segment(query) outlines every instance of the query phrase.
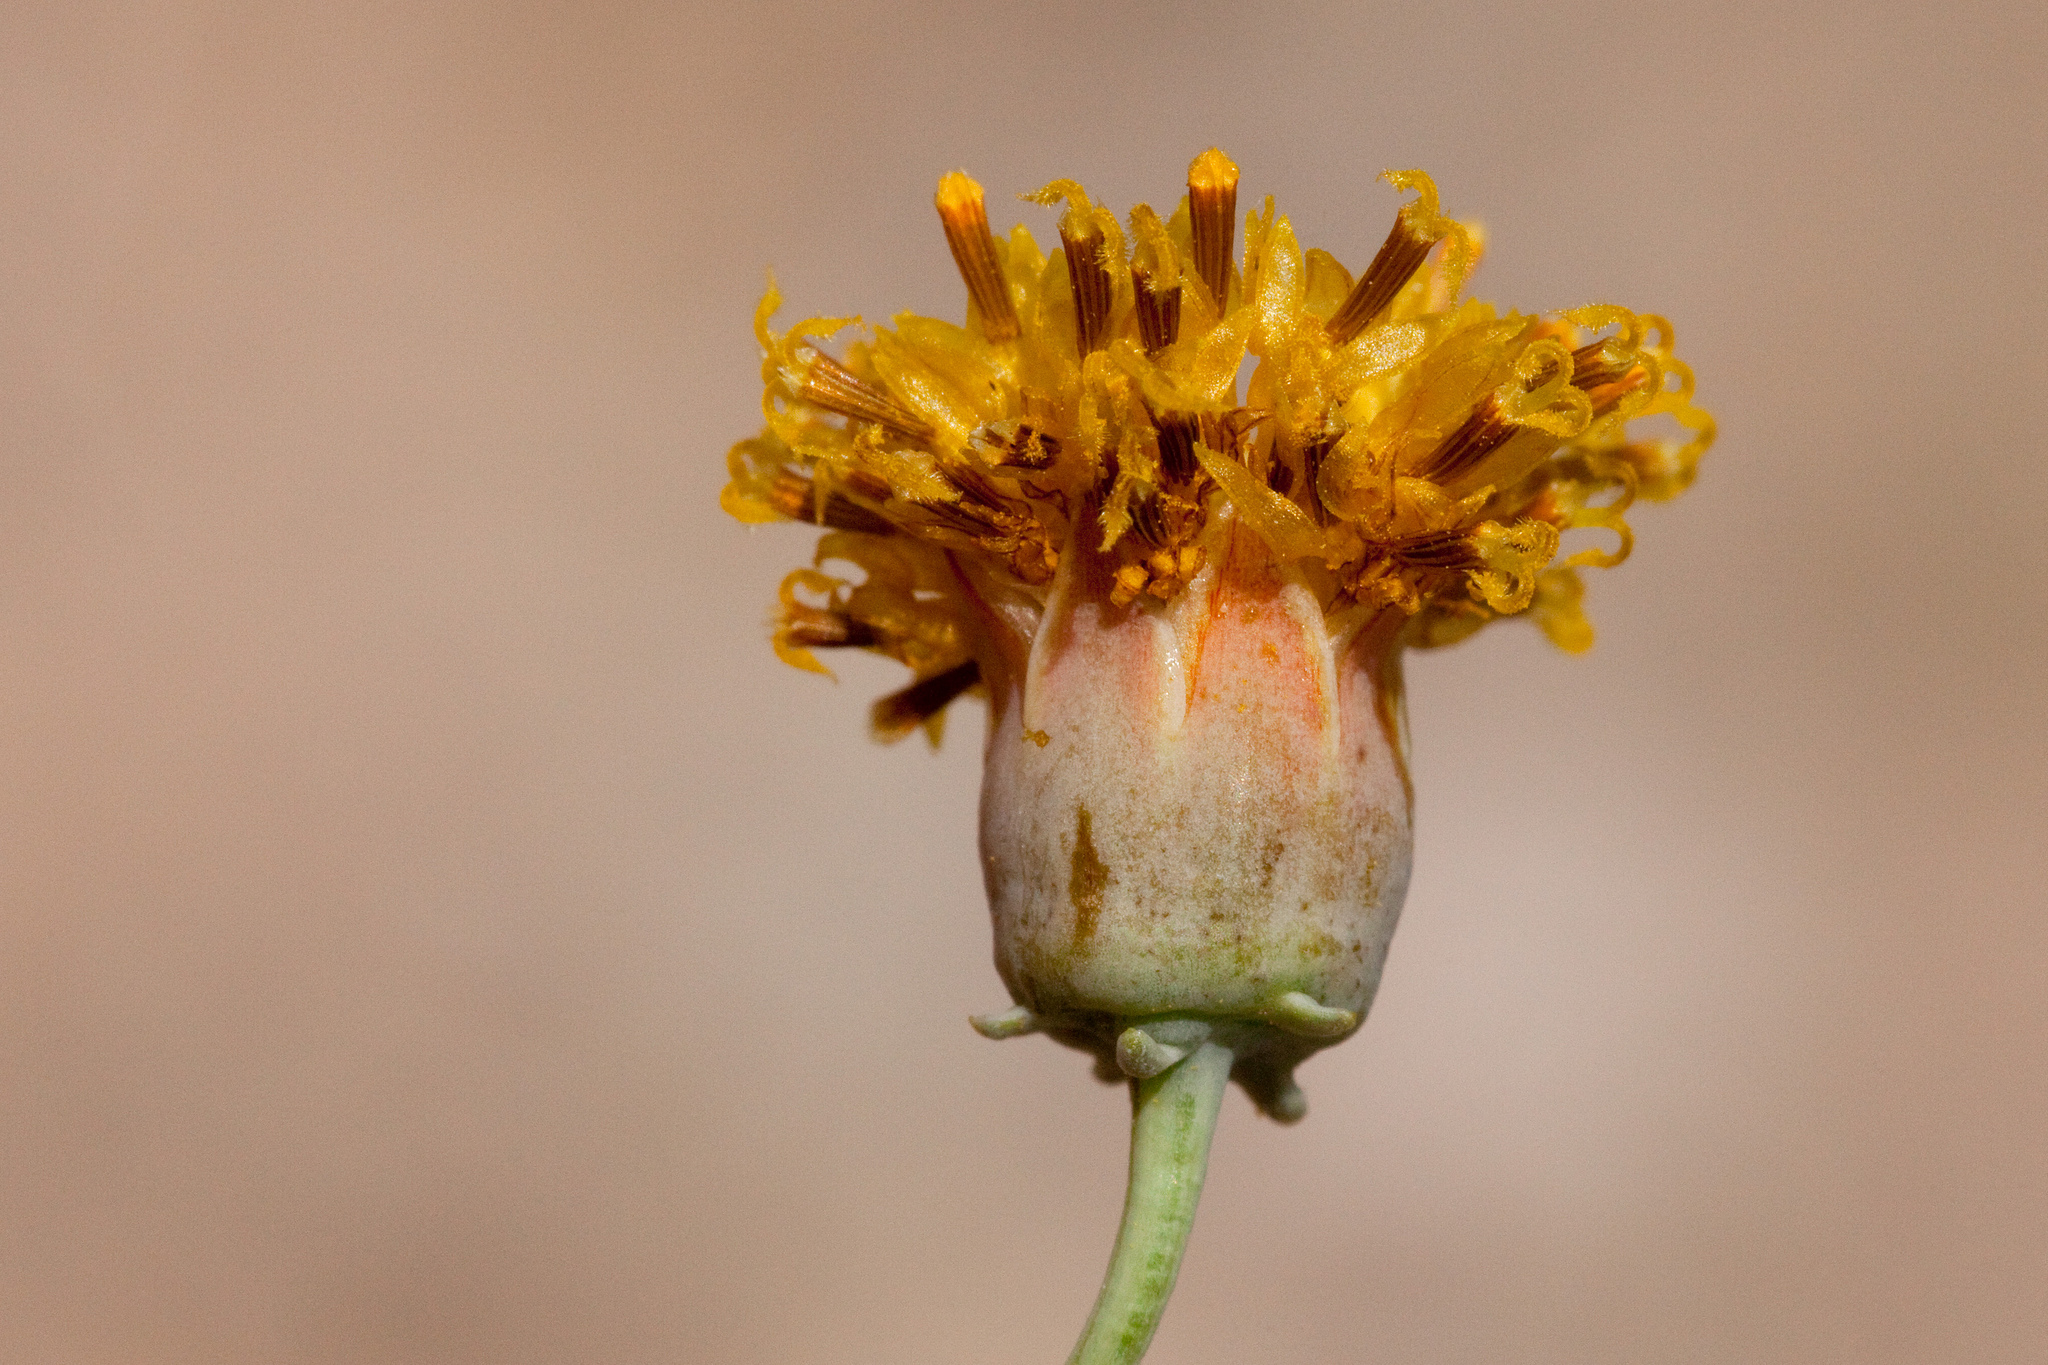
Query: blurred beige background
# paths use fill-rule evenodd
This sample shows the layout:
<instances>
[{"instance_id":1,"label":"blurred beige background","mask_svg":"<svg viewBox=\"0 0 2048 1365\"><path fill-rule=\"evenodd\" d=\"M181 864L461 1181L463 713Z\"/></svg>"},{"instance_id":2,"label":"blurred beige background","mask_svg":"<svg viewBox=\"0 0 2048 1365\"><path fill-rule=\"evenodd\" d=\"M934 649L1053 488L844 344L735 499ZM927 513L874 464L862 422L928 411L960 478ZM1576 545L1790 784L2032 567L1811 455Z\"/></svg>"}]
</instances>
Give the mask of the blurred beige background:
<instances>
[{"instance_id":1,"label":"blurred beige background","mask_svg":"<svg viewBox=\"0 0 2048 1365\"><path fill-rule=\"evenodd\" d=\"M2047 28L2036 5L1699 6L931 5L13 3L0 18L0 1358L8 1362L1047 1362L1064 1358L1105 1262L1121 1193L1125 1100L1043 1040L986 1044L963 1017L998 1004L972 843L978 718L963 714L945 751L870 746L861 718L894 671L857 660L837 687L776 665L762 627L777 576L808 552L801 531L747 532L717 514L723 450L758 420L750 310L772 263L799 314L962 307L929 198L937 174L964 164L999 198L1072 174L1115 205L1172 200L1188 157L1215 141L1319 243L1358 263L1378 245L1393 199L1371 176L1413 163L1493 233L1479 292L1530 309L1608 298L1670 314L1723 437L1691 496L1641 515L1636 559L1592 588L1601 646L1575 661L1508 627L1412 667L1421 835L1415 892L1370 1026L1304 1071L1314 1112L1284 1131L1232 1098L1159 1365L1235 1362L2036 1362L2048 1356L2048 907L2044 881L2044 258Z\"/></svg>"}]
</instances>

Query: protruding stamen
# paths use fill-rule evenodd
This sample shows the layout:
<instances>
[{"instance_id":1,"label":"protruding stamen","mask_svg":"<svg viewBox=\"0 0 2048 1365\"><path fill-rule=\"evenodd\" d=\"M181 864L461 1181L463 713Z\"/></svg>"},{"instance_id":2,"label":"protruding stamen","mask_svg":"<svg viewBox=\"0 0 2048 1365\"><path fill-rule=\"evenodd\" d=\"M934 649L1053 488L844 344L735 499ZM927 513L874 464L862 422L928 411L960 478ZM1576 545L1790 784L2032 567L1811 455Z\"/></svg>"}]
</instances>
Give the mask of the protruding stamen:
<instances>
[{"instance_id":1,"label":"protruding stamen","mask_svg":"<svg viewBox=\"0 0 2048 1365\"><path fill-rule=\"evenodd\" d=\"M842 484L850 491L873 502L885 502L893 495L891 485L883 478L869 471L857 468L847 468L834 471L834 482Z\"/></svg>"},{"instance_id":2,"label":"protruding stamen","mask_svg":"<svg viewBox=\"0 0 2048 1365\"><path fill-rule=\"evenodd\" d=\"M871 647L881 642L881 637L872 624L842 612L799 605L787 609L777 631L779 643L800 648L840 648Z\"/></svg>"},{"instance_id":3,"label":"protruding stamen","mask_svg":"<svg viewBox=\"0 0 2048 1365\"><path fill-rule=\"evenodd\" d=\"M956 468L950 475L961 496L951 503L925 505L924 511L934 527L947 528L966 537L983 550L1007 556L1011 571L1029 584L1049 582L1057 568L1059 555L1044 525L1027 501L1020 512L1017 502L1002 495L985 477L968 468Z\"/></svg>"},{"instance_id":4,"label":"protruding stamen","mask_svg":"<svg viewBox=\"0 0 2048 1365\"><path fill-rule=\"evenodd\" d=\"M876 423L914 440L928 440L933 434L930 425L900 405L892 398L861 380L825 353L813 347L811 361L805 372L799 393L809 403L857 420Z\"/></svg>"},{"instance_id":5,"label":"protruding stamen","mask_svg":"<svg viewBox=\"0 0 2048 1365\"><path fill-rule=\"evenodd\" d=\"M1396 222L1374 259L1325 328L1335 344L1346 344L1374 322L1419 269L1431 248L1442 237L1422 235L1413 225L1410 204L1397 213Z\"/></svg>"},{"instance_id":6,"label":"protruding stamen","mask_svg":"<svg viewBox=\"0 0 2048 1365\"><path fill-rule=\"evenodd\" d=\"M1202 434L1199 418L1193 415L1174 413L1151 413L1158 436L1160 467L1167 481L1174 484L1185 483L1193 478L1200 466L1193 447Z\"/></svg>"},{"instance_id":7,"label":"protruding stamen","mask_svg":"<svg viewBox=\"0 0 2048 1365\"><path fill-rule=\"evenodd\" d=\"M1181 300L1181 267L1178 253L1164 224L1148 205L1140 204L1132 210L1130 222L1135 240L1132 262L1134 305L1141 341L1148 355L1155 356L1177 339Z\"/></svg>"},{"instance_id":8,"label":"protruding stamen","mask_svg":"<svg viewBox=\"0 0 2048 1365\"><path fill-rule=\"evenodd\" d=\"M978 541L1000 537L1005 528L1003 510L964 493L951 502L928 502L921 504L920 511L930 524L945 527Z\"/></svg>"},{"instance_id":9,"label":"protruding stamen","mask_svg":"<svg viewBox=\"0 0 2048 1365\"><path fill-rule=\"evenodd\" d=\"M1639 363L1629 358L1617 359L1609 352L1609 342L1604 340L1578 348L1571 353L1574 368L1571 382L1573 386L1591 395L1597 390L1605 390L1593 404L1596 414L1610 409L1630 392L1648 381L1648 371Z\"/></svg>"},{"instance_id":10,"label":"protruding stamen","mask_svg":"<svg viewBox=\"0 0 2048 1365\"><path fill-rule=\"evenodd\" d=\"M977 433L975 438L984 451L984 456L991 465L1040 471L1055 462L1061 449L1061 441L1028 422L1006 419L991 424Z\"/></svg>"},{"instance_id":11,"label":"protruding stamen","mask_svg":"<svg viewBox=\"0 0 2048 1365\"><path fill-rule=\"evenodd\" d=\"M1439 483L1449 482L1471 469L1504 444L1521 428L1507 418L1497 395L1489 394L1456 430L1443 439L1422 465L1420 472L1423 476Z\"/></svg>"},{"instance_id":12,"label":"protruding stamen","mask_svg":"<svg viewBox=\"0 0 2048 1365\"><path fill-rule=\"evenodd\" d=\"M1208 288L1219 313L1226 309L1234 234L1238 168L1222 150L1212 147L1196 158L1188 171L1188 192L1193 251L1197 273Z\"/></svg>"},{"instance_id":13,"label":"protruding stamen","mask_svg":"<svg viewBox=\"0 0 2048 1365\"><path fill-rule=\"evenodd\" d=\"M1573 364L1572 384L1584 391L1620 380L1631 366L1620 365L1609 353L1607 340L1601 340L1579 347L1570 353Z\"/></svg>"},{"instance_id":14,"label":"protruding stamen","mask_svg":"<svg viewBox=\"0 0 2048 1365\"><path fill-rule=\"evenodd\" d=\"M954 468L947 477L959 495L953 501L920 503L920 518L905 528L919 534L960 535L982 550L1008 557L1011 571L1030 584L1048 583L1057 569L1059 556L1042 521L1028 508L1018 512L1016 502L1003 496L983 476L968 468Z\"/></svg>"},{"instance_id":15,"label":"protruding stamen","mask_svg":"<svg viewBox=\"0 0 2048 1365\"><path fill-rule=\"evenodd\" d=\"M814 480L793 470L786 469L776 475L768 491L768 500L777 510L794 519L838 529L881 535L891 534L895 528L887 519L835 491L820 497Z\"/></svg>"},{"instance_id":16,"label":"protruding stamen","mask_svg":"<svg viewBox=\"0 0 2048 1365\"><path fill-rule=\"evenodd\" d=\"M1155 290L1152 272L1134 265L1133 272L1135 311L1142 343L1148 355L1156 355L1177 340L1180 313L1181 291L1179 285Z\"/></svg>"},{"instance_id":17,"label":"protruding stamen","mask_svg":"<svg viewBox=\"0 0 2048 1365\"><path fill-rule=\"evenodd\" d=\"M1556 554L1560 533L1557 524L1526 516L1508 525L1489 520L1459 531L1439 531L1375 544L1365 573L1350 585L1354 594L1399 605L1412 615L1431 595L1450 586L1450 576L1462 574L1473 598L1498 615L1511 615L1527 609L1534 597L1540 571ZM1404 570L1431 570L1418 581Z\"/></svg>"},{"instance_id":18,"label":"protruding stamen","mask_svg":"<svg viewBox=\"0 0 2048 1365\"><path fill-rule=\"evenodd\" d=\"M1444 569L1468 569L1478 566L1482 561L1466 533L1453 531L1437 531L1382 543L1380 547L1390 557L1416 567Z\"/></svg>"},{"instance_id":19,"label":"protruding stamen","mask_svg":"<svg viewBox=\"0 0 2048 1365\"><path fill-rule=\"evenodd\" d=\"M1303 487L1299 501L1319 526L1328 526L1329 512L1322 499L1320 485L1321 470L1338 438L1335 434L1326 434L1306 444L1301 451L1303 470ZM1285 467L1276 465L1276 469Z\"/></svg>"},{"instance_id":20,"label":"protruding stamen","mask_svg":"<svg viewBox=\"0 0 2048 1365\"><path fill-rule=\"evenodd\" d=\"M950 249L989 341L1010 340L1018 335L1019 325L988 222L981 185L957 170L941 178L935 200Z\"/></svg>"},{"instance_id":21,"label":"protruding stamen","mask_svg":"<svg viewBox=\"0 0 2048 1365\"><path fill-rule=\"evenodd\" d=\"M1153 547L1164 547L1169 539L1169 533L1164 524L1159 497L1155 495L1141 495L1134 497L1131 512L1131 529ZM1143 587L1142 580L1138 586Z\"/></svg>"},{"instance_id":22,"label":"protruding stamen","mask_svg":"<svg viewBox=\"0 0 2048 1365\"><path fill-rule=\"evenodd\" d=\"M871 714L871 727L878 738L891 739L903 737L944 709L951 702L979 681L978 663L971 660L922 680L876 701Z\"/></svg>"},{"instance_id":23,"label":"protruding stamen","mask_svg":"<svg viewBox=\"0 0 2048 1365\"><path fill-rule=\"evenodd\" d=\"M1061 220L1059 228L1074 301L1078 351L1084 357L1100 348L1112 304L1112 285L1110 273L1101 260L1106 239L1100 227L1070 210Z\"/></svg>"}]
</instances>

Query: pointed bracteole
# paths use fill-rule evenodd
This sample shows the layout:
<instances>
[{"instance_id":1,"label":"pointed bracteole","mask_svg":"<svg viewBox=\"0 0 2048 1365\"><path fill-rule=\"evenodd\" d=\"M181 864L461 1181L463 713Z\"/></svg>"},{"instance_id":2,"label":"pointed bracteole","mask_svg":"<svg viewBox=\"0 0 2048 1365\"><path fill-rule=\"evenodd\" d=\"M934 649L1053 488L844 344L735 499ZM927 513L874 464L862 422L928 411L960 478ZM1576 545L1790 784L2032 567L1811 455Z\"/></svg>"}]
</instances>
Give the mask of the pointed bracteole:
<instances>
[{"instance_id":1,"label":"pointed bracteole","mask_svg":"<svg viewBox=\"0 0 2048 1365\"><path fill-rule=\"evenodd\" d=\"M1308 1107L1305 1095L1293 1076L1293 1069L1301 1058L1298 1052L1239 1057L1233 1071L1233 1078L1242 1088L1259 1111L1277 1122L1290 1125L1298 1122L1306 1115Z\"/></svg>"},{"instance_id":2,"label":"pointed bracteole","mask_svg":"<svg viewBox=\"0 0 2048 1365\"><path fill-rule=\"evenodd\" d=\"M1263 1107L1265 1112L1277 1121L1286 1124L1294 1123L1305 1117L1307 1110L1307 1100L1300 1086L1289 1077L1286 1082Z\"/></svg>"},{"instance_id":3,"label":"pointed bracteole","mask_svg":"<svg viewBox=\"0 0 2048 1365\"><path fill-rule=\"evenodd\" d=\"M998 1041L1037 1032L1043 1021L1025 1006L1016 1006L1006 1011L970 1016L969 1022L976 1032L989 1039Z\"/></svg>"},{"instance_id":4,"label":"pointed bracteole","mask_svg":"<svg viewBox=\"0 0 2048 1365\"><path fill-rule=\"evenodd\" d=\"M1158 1040L1141 1028L1133 1027L1126 1030L1119 1036L1116 1047L1116 1060L1119 1068L1125 1075L1135 1079L1144 1079L1156 1076L1184 1058L1188 1050Z\"/></svg>"},{"instance_id":5,"label":"pointed bracteole","mask_svg":"<svg viewBox=\"0 0 2048 1365\"><path fill-rule=\"evenodd\" d=\"M1278 1028L1305 1037L1321 1039L1337 1038L1352 1031L1358 1026L1359 1017L1356 1012L1324 1006L1302 991L1292 991L1276 997L1261 1012L1261 1017Z\"/></svg>"}]
</instances>

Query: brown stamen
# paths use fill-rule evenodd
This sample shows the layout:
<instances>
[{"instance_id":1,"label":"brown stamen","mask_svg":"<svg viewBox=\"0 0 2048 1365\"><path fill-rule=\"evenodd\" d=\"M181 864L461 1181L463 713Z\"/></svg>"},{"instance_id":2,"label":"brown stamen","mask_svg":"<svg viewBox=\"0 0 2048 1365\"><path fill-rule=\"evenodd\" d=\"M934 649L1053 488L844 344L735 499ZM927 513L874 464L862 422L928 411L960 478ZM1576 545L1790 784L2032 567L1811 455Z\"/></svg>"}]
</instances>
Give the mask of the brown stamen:
<instances>
[{"instance_id":1,"label":"brown stamen","mask_svg":"<svg viewBox=\"0 0 2048 1365\"><path fill-rule=\"evenodd\" d=\"M1168 542L1169 534L1164 524L1159 499L1156 495L1144 495L1135 500L1132 510L1132 529L1150 544L1156 546L1163 546Z\"/></svg>"},{"instance_id":2,"label":"brown stamen","mask_svg":"<svg viewBox=\"0 0 2048 1365\"><path fill-rule=\"evenodd\" d=\"M1612 382L1604 385L1589 394L1593 401L1593 410L1596 415L1604 414L1614 408L1622 398L1645 384L1648 379L1648 372L1643 366L1635 366Z\"/></svg>"},{"instance_id":3,"label":"brown stamen","mask_svg":"<svg viewBox=\"0 0 2048 1365\"><path fill-rule=\"evenodd\" d=\"M1189 168L1188 190L1193 252L1198 275L1208 288L1219 314L1226 308L1231 269L1237 187L1239 174L1236 164L1218 148L1212 147L1196 158Z\"/></svg>"},{"instance_id":4,"label":"brown stamen","mask_svg":"<svg viewBox=\"0 0 2048 1365\"><path fill-rule=\"evenodd\" d=\"M879 643L880 637L871 624L840 612L801 607L792 608L782 625L780 635L787 644L805 648L869 647Z\"/></svg>"},{"instance_id":5,"label":"brown stamen","mask_svg":"<svg viewBox=\"0 0 2048 1365\"><path fill-rule=\"evenodd\" d=\"M997 512L1009 511L1011 501L1003 496L990 481L974 470L963 467L956 467L946 472L947 476L962 492L963 501Z\"/></svg>"},{"instance_id":6,"label":"brown stamen","mask_svg":"<svg viewBox=\"0 0 2048 1365\"><path fill-rule=\"evenodd\" d=\"M1202 437L1200 418L1189 414L1150 412L1158 437L1160 468L1169 483L1184 483L1192 479L1199 468L1199 462L1194 450L1195 442Z\"/></svg>"},{"instance_id":7,"label":"brown stamen","mask_svg":"<svg viewBox=\"0 0 2048 1365\"><path fill-rule=\"evenodd\" d=\"M1204 517L1201 505L1169 492L1160 491L1139 496L1132 503L1132 532L1153 549L1144 558L1156 576L1174 577L1177 556L1187 549L1189 540L1201 530ZM1159 560L1159 552L1167 552L1170 558Z\"/></svg>"},{"instance_id":8,"label":"brown stamen","mask_svg":"<svg viewBox=\"0 0 2048 1365\"><path fill-rule=\"evenodd\" d=\"M922 680L876 701L871 714L871 724L876 736L886 739L900 738L930 719L980 680L978 663L969 661Z\"/></svg>"},{"instance_id":9,"label":"brown stamen","mask_svg":"<svg viewBox=\"0 0 2048 1365\"><path fill-rule=\"evenodd\" d=\"M1606 340L1578 348L1572 352L1573 368L1572 384L1592 397L1595 414L1604 413L1649 379L1646 367L1632 361L1618 362L1608 354Z\"/></svg>"},{"instance_id":10,"label":"brown stamen","mask_svg":"<svg viewBox=\"0 0 2048 1365\"><path fill-rule=\"evenodd\" d=\"M837 529L880 535L891 534L895 528L887 519L835 491L827 494L821 500L814 480L793 470L785 469L776 475L769 489L768 500L777 510L794 519L818 524Z\"/></svg>"},{"instance_id":11,"label":"brown stamen","mask_svg":"<svg viewBox=\"0 0 2048 1365\"><path fill-rule=\"evenodd\" d=\"M1573 364L1572 385L1585 391L1623 381L1635 367L1634 363L1620 364L1608 353L1608 343L1603 340L1577 348L1570 354Z\"/></svg>"},{"instance_id":12,"label":"brown stamen","mask_svg":"<svg viewBox=\"0 0 2048 1365\"><path fill-rule=\"evenodd\" d=\"M812 404L857 420L876 423L914 440L929 440L933 433L932 428L889 396L865 383L825 353L813 346L811 364L807 367L801 386L801 396Z\"/></svg>"},{"instance_id":13,"label":"brown stamen","mask_svg":"<svg viewBox=\"0 0 2048 1365\"><path fill-rule=\"evenodd\" d=\"M960 171L941 178L935 201L951 251L980 320L985 336L993 342L1017 337L1019 326L1005 276L997 257L985 207L982 186Z\"/></svg>"},{"instance_id":14,"label":"brown stamen","mask_svg":"<svg viewBox=\"0 0 2048 1365\"><path fill-rule=\"evenodd\" d=\"M1417 567L1452 569L1473 567L1480 562L1468 539L1460 532L1431 532L1386 543L1381 547L1390 557Z\"/></svg>"},{"instance_id":15,"label":"brown stamen","mask_svg":"<svg viewBox=\"0 0 2048 1365\"><path fill-rule=\"evenodd\" d=\"M1059 440L1026 422L1005 420L991 424L977 433L975 439L985 450L984 458L993 466L1041 470L1056 462L1061 448Z\"/></svg>"},{"instance_id":16,"label":"brown stamen","mask_svg":"<svg viewBox=\"0 0 2048 1365\"><path fill-rule=\"evenodd\" d=\"M1304 485L1301 499L1309 515L1321 526L1328 526L1329 513L1323 502L1320 492L1320 472L1338 438L1334 433L1320 437L1304 446L1301 452L1304 476Z\"/></svg>"},{"instance_id":17,"label":"brown stamen","mask_svg":"<svg viewBox=\"0 0 2048 1365\"><path fill-rule=\"evenodd\" d=\"M1521 428L1507 419L1497 396L1489 394L1456 430L1442 440L1420 467L1423 476L1439 483L1447 483L1470 470L1504 444Z\"/></svg>"},{"instance_id":18,"label":"brown stamen","mask_svg":"<svg viewBox=\"0 0 2048 1365\"><path fill-rule=\"evenodd\" d=\"M980 474L970 469L956 467L946 474L960 495L951 502L928 502L920 505L921 517L906 524L905 530L943 540L948 536L958 536L987 552L1010 557L1012 570L1028 583L1048 582L1059 561L1046 528L1026 503L1021 511Z\"/></svg>"},{"instance_id":19,"label":"brown stamen","mask_svg":"<svg viewBox=\"0 0 2048 1365\"><path fill-rule=\"evenodd\" d=\"M893 490L885 479L869 471L857 468L837 470L835 480L843 484L853 492L873 502L886 502L893 494Z\"/></svg>"},{"instance_id":20,"label":"brown stamen","mask_svg":"<svg viewBox=\"0 0 2048 1365\"><path fill-rule=\"evenodd\" d=\"M1325 327L1332 341L1341 346L1356 337L1384 311L1419 268L1438 238L1424 237L1412 228L1409 214L1404 207L1375 258Z\"/></svg>"},{"instance_id":21,"label":"brown stamen","mask_svg":"<svg viewBox=\"0 0 2048 1365\"><path fill-rule=\"evenodd\" d=\"M1061 220L1059 228L1074 301L1078 350L1083 357L1100 348L1111 305L1112 295L1111 277L1101 260L1105 242L1104 234L1099 226L1069 211Z\"/></svg>"},{"instance_id":22,"label":"brown stamen","mask_svg":"<svg viewBox=\"0 0 2048 1365\"><path fill-rule=\"evenodd\" d=\"M1155 290L1152 271L1134 264L1133 273L1135 311L1142 343L1148 355L1156 355L1177 339L1180 314L1181 290L1178 284Z\"/></svg>"}]
</instances>

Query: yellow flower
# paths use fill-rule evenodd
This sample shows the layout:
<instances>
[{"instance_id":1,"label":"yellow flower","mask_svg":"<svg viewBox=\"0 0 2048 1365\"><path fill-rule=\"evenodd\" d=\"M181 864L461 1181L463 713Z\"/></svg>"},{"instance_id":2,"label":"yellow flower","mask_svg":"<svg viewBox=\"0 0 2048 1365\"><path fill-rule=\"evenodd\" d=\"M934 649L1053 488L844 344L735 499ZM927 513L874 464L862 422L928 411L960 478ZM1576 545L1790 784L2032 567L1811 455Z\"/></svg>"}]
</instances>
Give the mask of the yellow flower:
<instances>
[{"instance_id":1,"label":"yellow flower","mask_svg":"<svg viewBox=\"0 0 2048 1365\"><path fill-rule=\"evenodd\" d=\"M855 574L801 570L785 584L777 648L792 664L817 669L814 647L863 646L910 664L918 681L877 710L877 733L897 738L979 683L975 594L966 580L1042 606L1065 556L1085 549L1111 578L1113 603L1172 602L1209 563L1227 520L1246 526L1312 587L1325 614L1396 608L1404 619L1394 646L1438 646L1525 610L1556 644L1576 652L1592 642L1577 569L1618 565L1633 541L1625 516L1634 498L1667 499L1684 490L1713 434L1664 319L1607 305L1529 316L1458 296L1480 253L1477 233L1440 213L1436 186L1420 171L1387 172L1390 184L1413 192L1380 250L1357 278L1327 251L1303 248L1271 200L1245 218L1242 264L1232 267L1237 168L1214 148L1190 168L1190 193L1166 221L1141 204L1123 225L1069 180L1025 197L1064 208L1050 259L1021 224L1002 240L990 233L980 185L956 172L941 180L936 207L970 299L965 326L905 313L832 356L825 344L859 319L811 317L777 334L768 326L781 298L771 285L755 320L764 355L766 431L732 449L724 506L743 521L803 520L834 528L818 556ZM1558 532L1612 531L1616 541L1558 558ZM1630 428L1662 415L1684 438L1633 435ZM1247 355L1257 359L1246 394L1237 385Z\"/></svg>"},{"instance_id":2,"label":"yellow flower","mask_svg":"<svg viewBox=\"0 0 2048 1365\"><path fill-rule=\"evenodd\" d=\"M813 317L777 333L772 283L754 321L763 352L765 431L733 447L723 505L743 522L808 521L827 528L814 562L784 580L773 643L783 659L821 672L817 648L864 647L904 662L915 681L875 706L875 733L895 739L922 725L935 743L948 703L977 688L991 703L980 838L1001 973L1017 1008L976 1021L991 1037L1045 1031L1134 1080L1139 1107L1125 1234L1078 1362L1136 1359L1164 1302L1224 1079L1237 1079L1266 1113L1291 1122L1305 1109L1292 1072L1302 1058L1355 1030L1371 1002L1408 881L1412 840L1400 663L1403 649L1451 644L1499 617L1527 614L1564 650L1591 644L1579 569L1619 565L1631 549L1630 505L1683 492L1714 433L1663 318L1603 305L1529 316L1459 296L1481 253L1477 231L1442 214L1435 185L1418 170L1385 174L1406 201L1379 251L1356 277L1328 251L1303 249L1270 198L1246 217L1236 253L1238 168L1213 148L1190 166L1187 195L1167 219L1140 204L1122 222L1066 179L1024 197L1062 210L1050 258L1022 225L996 239L978 185L959 172L940 180L936 209L969 297L964 326L905 313L831 354L827 345L859 319ZM1558 558L1571 531L1609 533ZM1140 1267L1158 1251L1165 1279Z\"/></svg>"}]
</instances>

